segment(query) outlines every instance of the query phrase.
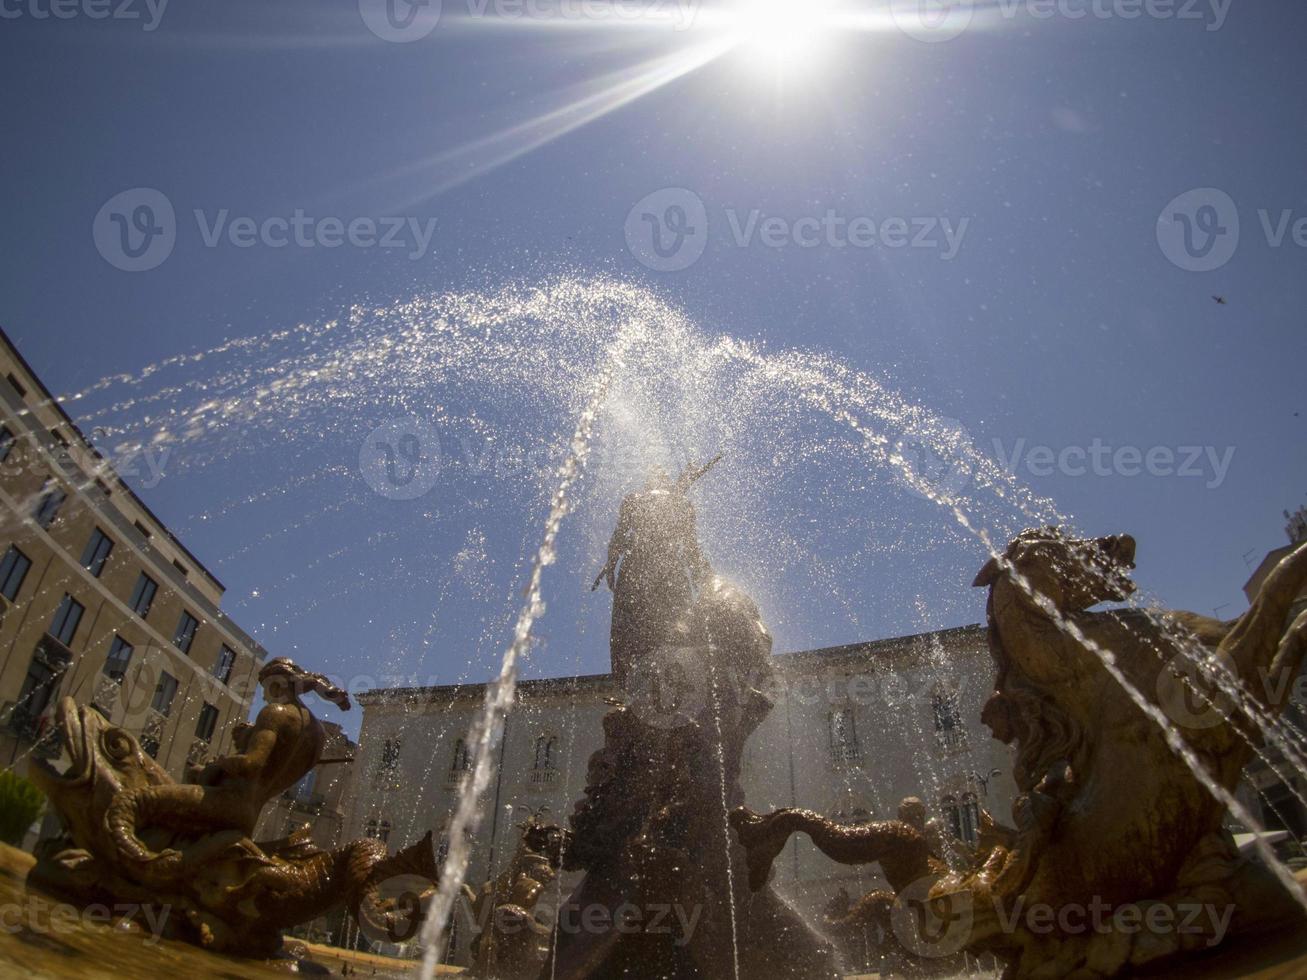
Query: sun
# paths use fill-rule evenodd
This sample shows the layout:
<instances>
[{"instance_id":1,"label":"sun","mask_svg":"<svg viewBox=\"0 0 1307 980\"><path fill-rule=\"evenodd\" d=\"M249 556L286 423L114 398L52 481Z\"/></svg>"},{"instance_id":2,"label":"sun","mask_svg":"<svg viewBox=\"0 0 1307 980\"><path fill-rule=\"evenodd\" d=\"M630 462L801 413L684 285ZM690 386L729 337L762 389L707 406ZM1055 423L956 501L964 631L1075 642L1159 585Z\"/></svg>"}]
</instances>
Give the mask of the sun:
<instances>
[{"instance_id":1,"label":"sun","mask_svg":"<svg viewBox=\"0 0 1307 980\"><path fill-rule=\"evenodd\" d=\"M728 14L730 29L736 48L762 69L797 68L811 64L829 27L829 0L736 0Z\"/></svg>"}]
</instances>

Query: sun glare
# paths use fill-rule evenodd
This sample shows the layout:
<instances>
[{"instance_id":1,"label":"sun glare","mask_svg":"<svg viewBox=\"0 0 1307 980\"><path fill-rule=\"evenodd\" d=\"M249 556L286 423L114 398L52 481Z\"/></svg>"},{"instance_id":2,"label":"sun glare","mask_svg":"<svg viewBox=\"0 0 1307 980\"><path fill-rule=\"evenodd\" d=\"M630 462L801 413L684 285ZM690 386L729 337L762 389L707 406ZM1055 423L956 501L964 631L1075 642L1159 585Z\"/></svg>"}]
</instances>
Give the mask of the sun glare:
<instances>
[{"instance_id":1,"label":"sun glare","mask_svg":"<svg viewBox=\"0 0 1307 980\"><path fill-rule=\"evenodd\" d=\"M819 43L828 27L827 18L829 4L816 0L737 0L730 14L731 31L737 47L763 69L803 67L818 53Z\"/></svg>"}]
</instances>

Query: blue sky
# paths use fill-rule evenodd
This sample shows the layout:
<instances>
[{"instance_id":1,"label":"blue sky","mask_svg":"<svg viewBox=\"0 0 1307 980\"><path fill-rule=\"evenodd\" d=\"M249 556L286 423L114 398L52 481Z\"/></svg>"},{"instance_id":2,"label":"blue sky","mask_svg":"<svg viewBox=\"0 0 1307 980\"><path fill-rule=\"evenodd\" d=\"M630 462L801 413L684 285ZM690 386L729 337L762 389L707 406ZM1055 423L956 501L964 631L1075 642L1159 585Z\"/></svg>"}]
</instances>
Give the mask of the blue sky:
<instances>
[{"instance_id":1,"label":"blue sky","mask_svg":"<svg viewBox=\"0 0 1307 980\"><path fill-rule=\"evenodd\" d=\"M1167 605L1236 615L1250 560L1283 543L1281 509L1299 507L1307 490L1303 385L1307 249L1294 241L1296 222L1307 217L1307 136L1300 70L1307 15L1300 5L1244 0L1128 19L1130 3L1064 4L1042 19L1011 3L980 5L960 37L928 44L900 31L881 3L847 4L798 51L709 6L689 31L659 21L626 27L574 18L499 18L451 1L422 40L391 44L369 29L355 0L169 2L152 31L145 20L41 17L47 0L6 0L0 31L5 219L0 225L0 321L55 392L73 392L170 357L425 296L598 278L646 288L712 338L723 334L779 350L825 352L957 424L985 455L1021 449L1016 476L1088 532L1132 531L1141 541L1138 580ZM428 417L455 456L471 412L527 444L561 447L573 424L565 399L550 410L410 378L389 388L383 373L312 393L312 414L181 439L161 482L140 492L230 587L226 608L273 650L331 670L482 679L499 657L544 515L548 487L470 479L448 466L428 495L406 502L371 493L357 461L366 434L399 414ZM763 589L782 650L979 621L984 598L966 588L985 555L939 508L870 478L861 488L837 462L785 468L762 510L812 546L844 583L838 603L797 571ZM585 592L617 501L598 496L572 520L545 591L551 605L529 675L603 670L608 603ZM175 247L155 269L123 272L97 250L97 215L119 194L141 187L159 191L176 212ZM238 247L227 233L235 219L294 218L404 219L399 247ZM702 204L703 255L677 272L649 269L625 234L635 204L670 187L651 214L668 223L667 200ZM167 369L135 386L117 382L71 408L75 414L235 369L295 363L293 338ZM1219 268L1195 273L1158 234L1159 217L1189 207L1200 236L1214 214L1228 235L1231 206L1240 220L1238 247ZM1079 454L1096 444L1156 451L1154 470L1182 469L1190 446L1207 451L1181 475L1078 472ZM722 547L716 559L747 582L767 582L770 557ZM818 228L829 213L841 228L860 217L877 241L862 248ZM146 434L170 423L140 402L110 414ZM785 41L810 34L810 5L796 4L776 22ZM704 494L705 523L725 527L729 480ZM966 230L949 258L940 222ZM315 332L305 349L321 356L336 340ZM1046 476L1038 446L1069 463ZM899 248L894 218L920 240ZM792 450L818 424L795 423ZM154 403L194 408L198 393Z\"/></svg>"}]
</instances>

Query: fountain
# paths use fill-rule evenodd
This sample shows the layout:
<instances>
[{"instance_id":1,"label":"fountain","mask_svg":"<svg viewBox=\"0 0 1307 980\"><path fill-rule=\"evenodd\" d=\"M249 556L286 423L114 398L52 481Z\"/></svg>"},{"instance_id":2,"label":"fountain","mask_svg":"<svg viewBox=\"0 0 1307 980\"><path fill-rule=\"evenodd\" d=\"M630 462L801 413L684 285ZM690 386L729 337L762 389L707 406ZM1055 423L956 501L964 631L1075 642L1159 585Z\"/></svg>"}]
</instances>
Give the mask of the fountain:
<instances>
[{"instance_id":1,"label":"fountain","mask_svg":"<svg viewBox=\"0 0 1307 980\"><path fill-rule=\"evenodd\" d=\"M1112 976L1209 949L1216 939L1300 923L1297 883L1276 863L1252 864L1235 853L1221 823L1228 813L1257 828L1232 794L1243 763L1266 746L1303 772L1306 760L1253 689L1297 672L1305 624L1283 634L1288 598L1307 576L1300 547L1237 625L1145 609L1090 613L1095 603L1127 599L1134 541L1122 536L1085 542L1053 529L1021 534L1006 549L993 546L1026 525L1062 519L947 423L831 357L706 336L645 291L621 284L563 281L542 288L421 299L205 353L212 359L258 350L262 358L87 412L125 443L189 444L184 466L257 446L266 429L281 461L288 432L314 430L365 391L386 391L383 410L448 421L458 399L485 397L466 414L493 443L492 414L520 423L550 464L461 494L484 511L471 531L492 529L501 512L547 515L534 536L525 582L514 583L510 613L485 616L483 637L505 655L466 745L471 757L449 824L448 854L438 872L428 839L392 856L372 839L317 853L299 838L257 843L249 837L262 804L313 766L321 744L299 693L331 686L279 660L269 663L268 706L233 754L173 785L128 733L67 701L58 715L72 769L35 768L69 832L44 850L30 882L85 903L108 894L150 904L162 895L181 910L169 933L212 951L267 958L281 950L281 930L344 903L378 936L396 914L378 884L398 874L440 880L423 923L424 975L434 972L459 899L470 901L477 919L507 924L476 939L470 971L479 978L712 977L839 978L854 931L883 935L890 969L943 974L977 970L977 956L998 956L1018 976ZM990 588L990 634L998 678L983 720L1016 751L1017 802L1008 828L985 814L976 854L944 846L920 806L854 828L800 809L758 816L745 808L745 745L774 710L771 626L776 629L819 592L858 626L910 604L888 590L870 613L845 588L886 519L856 495L876 480L948 515L947 534L971 535L990 559L976 583ZM521 663L530 655L544 607L546 569L557 562L572 572L571 585L550 590L551 615L564 620L605 541L560 533L568 515L614 502L625 495L599 578L614 592L608 647L616 688L567 831L531 822L503 872L492 865L481 888L464 886ZM776 854L794 833L805 833L835 862L878 865L888 885L804 917L767 875ZM1215 911L1192 932L1080 932L1057 925L1059 909ZM416 566L393 561L396 591L429 584L437 607L449 593L426 549ZM910 520L878 556L887 568L907 567L922 543ZM716 460L630 486L682 450L705 460L724 448L729 462L704 480ZM376 538L426 542L435 505ZM345 490L323 494L333 515L367 493L354 472ZM334 475L326 468L277 482L269 499ZM808 517L813 494L841 512L838 530ZM806 577L788 607L772 588L799 568ZM109 379L75 399L155 376L157 365L129 380ZM536 912L558 890L554 928L542 928ZM173 420L155 435L131 412ZM235 553L254 552L283 531L281 524ZM1054 928L1044 932L1028 913L1052 908ZM449 461L451 482L485 477ZM502 583L481 553L486 592ZM923 794L935 774L925 759L917 771ZM708 503L696 512L688 493L699 484ZM422 813L412 819L438 827L443 814ZM943 477L921 461L943 460ZM464 671L483 676L469 653Z\"/></svg>"},{"instance_id":2,"label":"fountain","mask_svg":"<svg viewBox=\"0 0 1307 980\"><path fill-rule=\"evenodd\" d=\"M822 850L847 863L881 860L897 893L912 891L934 925L920 932L909 929L924 957L948 956L962 950L997 954L1015 977L1107 977L1125 974L1184 953L1209 950L1231 934L1246 935L1302 924L1303 889L1272 857L1265 865L1240 856L1223 821L1227 809L1239 813L1232 791L1261 736L1251 722L1235 715L1226 693L1233 686L1249 719L1283 710L1286 701L1251 692L1284 692L1307 654L1307 612L1285 629L1289 610L1307 582L1307 544L1297 548L1270 574L1249 612L1232 624L1187 613L1088 612L1099 602L1123 600L1133 591L1134 538L1124 535L1081 541L1047 528L1025 532L985 565L974 584L989 588L989 635L997 676L982 718L999 740L1016 746L1015 828L996 828L997 838L964 868L946 875L922 858L924 842L900 827L847 831L812 813L784 811L761 818L741 808L732 817L749 852L752 885L761 886L774 856L793 832L807 832ZM1209 648L1209 674L1191 671L1184 636ZM903 871L885 863L890 855L906 865Z\"/></svg>"},{"instance_id":3,"label":"fountain","mask_svg":"<svg viewBox=\"0 0 1307 980\"><path fill-rule=\"evenodd\" d=\"M743 800L739 769L744 742L773 707L763 690L771 677L771 639L751 598L713 573L700 548L688 488L708 469L689 467L676 483L657 475L646 490L625 499L602 576L614 591L611 642L614 671L628 697L603 719L605 746L589 760L586 794L571 816L573 839L563 867L584 872L583 880L559 911L560 920L601 917L607 928L562 930L541 976L716 977L758 976L765 970L782 977L839 977L834 949L767 888L750 890L732 868L743 867L723 821L727 808Z\"/></svg>"},{"instance_id":4,"label":"fountain","mask_svg":"<svg viewBox=\"0 0 1307 980\"><path fill-rule=\"evenodd\" d=\"M535 980L548 954L551 931L536 920L535 910L547 886L556 879L564 853L572 841L567 831L542 821L536 813L523 824L520 841L508 868L478 891L463 885L472 920L482 929L475 942L471 974L481 980Z\"/></svg>"},{"instance_id":5,"label":"fountain","mask_svg":"<svg viewBox=\"0 0 1307 980\"><path fill-rule=\"evenodd\" d=\"M282 931L344 905L371 928L385 931L394 912L378 889L385 880L407 873L434 881L438 874L430 836L392 856L380 841L366 838L329 853L312 846L305 831L277 841L252 841L253 828L266 802L296 783L320 761L325 735L321 724L298 698L310 690L347 709L349 697L320 675L306 672L286 658L275 658L259 674L268 706L238 733L236 754L221 757L191 772L192 782L177 785L126 730L109 725L98 711L64 698L57 718L71 766L62 773L43 760L35 760L33 779L49 798L65 826L64 836L44 841L27 880L30 886L68 899L77 907L146 907L149 919L167 924L166 935L218 952L265 959L283 955Z\"/></svg>"}]
</instances>

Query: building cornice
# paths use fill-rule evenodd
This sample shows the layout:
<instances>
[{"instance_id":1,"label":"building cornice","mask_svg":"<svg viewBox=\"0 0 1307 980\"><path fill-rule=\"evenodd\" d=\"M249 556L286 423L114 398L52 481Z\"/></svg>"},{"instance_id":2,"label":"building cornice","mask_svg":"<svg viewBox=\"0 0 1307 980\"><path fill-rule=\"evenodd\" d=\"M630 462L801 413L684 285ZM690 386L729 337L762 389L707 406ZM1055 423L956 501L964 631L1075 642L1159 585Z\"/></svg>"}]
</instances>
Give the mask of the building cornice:
<instances>
[{"instance_id":1,"label":"building cornice","mask_svg":"<svg viewBox=\"0 0 1307 980\"><path fill-rule=\"evenodd\" d=\"M200 559L193 554L190 550L153 511L148 505L112 467L63 407L23 355L4 329L0 325L0 343L4 344L8 352L25 372L46 405L52 409L63 419L63 423L71 430L88 453L105 462L106 469L113 474L114 481L139 508L156 524L163 535L196 566L197 570L214 584L220 592L225 592L226 587ZM33 414L26 404L20 401L21 408L16 411L20 416L29 417ZM29 428L44 429L39 423L29 423Z\"/></svg>"},{"instance_id":2,"label":"building cornice","mask_svg":"<svg viewBox=\"0 0 1307 980\"><path fill-rule=\"evenodd\" d=\"M819 664L830 666L849 665L887 667L895 662L920 657L929 643L937 642L949 649L974 647L984 650L987 628L979 623L939 631L774 655L774 664L782 671L806 668ZM380 688L360 693L355 699L364 707L407 706L437 702L483 701L489 682L452 685ZM580 690L617 693L617 685L610 673L523 680L517 684L517 697L526 700L536 697L571 694Z\"/></svg>"}]
</instances>

